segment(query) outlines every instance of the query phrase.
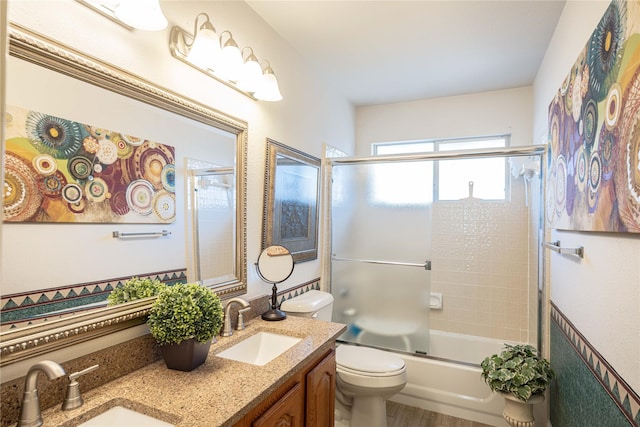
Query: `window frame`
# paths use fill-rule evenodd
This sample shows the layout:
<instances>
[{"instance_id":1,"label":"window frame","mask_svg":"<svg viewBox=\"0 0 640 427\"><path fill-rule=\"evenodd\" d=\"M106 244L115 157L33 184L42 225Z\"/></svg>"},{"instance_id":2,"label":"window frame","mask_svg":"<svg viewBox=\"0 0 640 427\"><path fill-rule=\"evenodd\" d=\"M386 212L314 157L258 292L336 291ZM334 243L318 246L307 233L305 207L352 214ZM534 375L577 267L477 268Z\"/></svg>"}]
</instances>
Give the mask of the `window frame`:
<instances>
[{"instance_id":1,"label":"window frame","mask_svg":"<svg viewBox=\"0 0 640 427\"><path fill-rule=\"evenodd\" d=\"M371 154L374 156L383 156L404 154L408 155L410 154L439 153L450 151L460 151L458 150L442 150L440 145L480 141L504 140L504 146L481 147L479 148L507 148L511 147L511 134L498 134L496 135L491 135L467 137L441 138L401 141L379 142L371 144ZM379 153L380 147L401 146L399 145L408 146L414 144L433 144L433 151L409 151L401 153ZM462 199L440 199L440 173L439 162L434 161L433 168L433 198L432 202L454 202ZM482 199L486 201L501 202L509 202L511 199L511 183L509 177L510 176L509 157L505 157L504 174L505 179L504 198L496 199ZM473 147L472 150L478 149L479 147Z\"/></svg>"}]
</instances>

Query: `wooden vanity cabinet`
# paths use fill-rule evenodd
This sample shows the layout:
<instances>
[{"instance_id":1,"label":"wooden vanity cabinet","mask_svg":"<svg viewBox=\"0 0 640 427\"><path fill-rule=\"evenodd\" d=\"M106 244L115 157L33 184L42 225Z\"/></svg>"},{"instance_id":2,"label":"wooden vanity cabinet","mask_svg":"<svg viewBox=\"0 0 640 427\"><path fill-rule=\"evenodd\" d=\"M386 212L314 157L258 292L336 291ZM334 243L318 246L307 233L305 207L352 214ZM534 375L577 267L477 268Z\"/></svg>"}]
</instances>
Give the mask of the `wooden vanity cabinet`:
<instances>
[{"instance_id":1,"label":"wooden vanity cabinet","mask_svg":"<svg viewBox=\"0 0 640 427\"><path fill-rule=\"evenodd\" d=\"M250 424L252 427L295 426L304 427L304 391L303 386L300 382L296 382L290 390L267 409L265 413L256 419Z\"/></svg>"},{"instance_id":2,"label":"wooden vanity cabinet","mask_svg":"<svg viewBox=\"0 0 640 427\"><path fill-rule=\"evenodd\" d=\"M306 374L306 427L334 427L334 421L336 374L336 365L335 352L332 348L332 352L325 357Z\"/></svg>"},{"instance_id":3,"label":"wooden vanity cabinet","mask_svg":"<svg viewBox=\"0 0 640 427\"><path fill-rule=\"evenodd\" d=\"M329 351L308 363L303 369L283 384L275 391L250 411L243 419L236 423L234 427L333 427L334 423L335 391L335 379L336 371L335 350L333 346Z\"/></svg>"}]
</instances>

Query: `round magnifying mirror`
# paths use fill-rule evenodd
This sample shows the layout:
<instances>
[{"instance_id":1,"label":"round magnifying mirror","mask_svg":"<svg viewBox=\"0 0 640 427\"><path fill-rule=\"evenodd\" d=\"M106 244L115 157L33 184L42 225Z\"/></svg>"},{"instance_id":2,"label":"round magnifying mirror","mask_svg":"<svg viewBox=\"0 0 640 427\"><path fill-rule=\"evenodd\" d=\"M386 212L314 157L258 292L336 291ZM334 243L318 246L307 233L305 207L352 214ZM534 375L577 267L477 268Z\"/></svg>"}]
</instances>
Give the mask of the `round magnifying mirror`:
<instances>
[{"instance_id":1,"label":"round magnifying mirror","mask_svg":"<svg viewBox=\"0 0 640 427\"><path fill-rule=\"evenodd\" d=\"M257 271L262 280L273 284L271 300L271 309L262 314L262 319L272 321L286 319L286 314L279 309L277 302L277 288L276 284L284 281L292 274L294 267L294 262L293 257L287 248L277 245L266 247L259 255L257 265Z\"/></svg>"},{"instance_id":2,"label":"round magnifying mirror","mask_svg":"<svg viewBox=\"0 0 640 427\"><path fill-rule=\"evenodd\" d=\"M257 264L259 276L265 281L271 283L279 283L287 279L292 274L294 266L294 260L288 249L283 246L278 246L277 245L267 247L260 253Z\"/></svg>"}]
</instances>

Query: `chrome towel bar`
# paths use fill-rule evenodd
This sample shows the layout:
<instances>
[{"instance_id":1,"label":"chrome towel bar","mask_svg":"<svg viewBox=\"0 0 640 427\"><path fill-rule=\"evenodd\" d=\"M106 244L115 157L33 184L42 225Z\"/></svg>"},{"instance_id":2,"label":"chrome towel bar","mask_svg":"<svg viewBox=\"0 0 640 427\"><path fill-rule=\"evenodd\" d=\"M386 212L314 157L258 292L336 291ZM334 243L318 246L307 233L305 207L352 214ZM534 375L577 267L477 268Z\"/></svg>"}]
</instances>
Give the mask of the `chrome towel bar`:
<instances>
[{"instance_id":1,"label":"chrome towel bar","mask_svg":"<svg viewBox=\"0 0 640 427\"><path fill-rule=\"evenodd\" d=\"M552 242L544 242L543 245L545 248L550 249L556 252L561 254L579 256L580 258L584 258L584 247L580 246L575 248L565 248L561 247L560 240Z\"/></svg>"},{"instance_id":2,"label":"chrome towel bar","mask_svg":"<svg viewBox=\"0 0 640 427\"><path fill-rule=\"evenodd\" d=\"M161 231L149 232L126 232L114 231L112 235L113 238L125 238L146 237L159 237L168 236L172 233L166 230Z\"/></svg>"}]
</instances>

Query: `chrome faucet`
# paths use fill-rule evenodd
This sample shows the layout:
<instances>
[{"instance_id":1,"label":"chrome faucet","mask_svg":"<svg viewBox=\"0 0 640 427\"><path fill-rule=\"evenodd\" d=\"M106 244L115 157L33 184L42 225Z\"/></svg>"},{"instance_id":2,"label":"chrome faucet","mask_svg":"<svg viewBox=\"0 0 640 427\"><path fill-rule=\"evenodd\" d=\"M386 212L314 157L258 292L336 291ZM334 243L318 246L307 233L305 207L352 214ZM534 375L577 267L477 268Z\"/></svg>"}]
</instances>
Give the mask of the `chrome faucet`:
<instances>
[{"instance_id":1,"label":"chrome faucet","mask_svg":"<svg viewBox=\"0 0 640 427\"><path fill-rule=\"evenodd\" d=\"M43 423L40 408L37 386L37 377L39 372L44 372L50 380L64 376L66 371L56 362L46 360L37 363L30 367L27 373L25 383L25 388L22 401L19 420L17 427L40 427Z\"/></svg>"},{"instance_id":2,"label":"chrome faucet","mask_svg":"<svg viewBox=\"0 0 640 427\"><path fill-rule=\"evenodd\" d=\"M223 331L221 335L225 337L231 336L233 333L231 323L230 314L230 310L233 304L237 304L241 305L245 309L249 308L250 306L248 302L241 298L235 297L237 298L231 298L227 303L224 313L224 322ZM240 320L241 318L243 323L242 313L239 313L239 320L237 329L243 329L245 324L240 325Z\"/></svg>"}]
</instances>

